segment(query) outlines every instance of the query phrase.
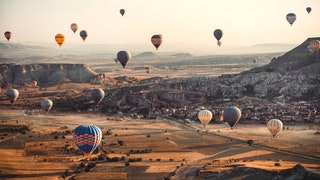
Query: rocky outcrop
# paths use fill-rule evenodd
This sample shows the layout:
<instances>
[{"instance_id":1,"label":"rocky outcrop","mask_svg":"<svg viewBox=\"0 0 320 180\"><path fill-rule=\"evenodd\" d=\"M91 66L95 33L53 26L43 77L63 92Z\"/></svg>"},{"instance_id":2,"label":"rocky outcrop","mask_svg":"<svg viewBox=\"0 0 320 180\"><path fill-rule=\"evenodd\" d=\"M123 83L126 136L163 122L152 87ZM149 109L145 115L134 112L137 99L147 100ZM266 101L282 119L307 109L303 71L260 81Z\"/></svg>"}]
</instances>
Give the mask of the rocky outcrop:
<instances>
[{"instance_id":1,"label":"rocky outcrop","mask_svg":"<svg viewBox=\"0 0 320 180\"><path fill-rule=\"evenodd\" d=\"M307 47L312 39L320 39L320 38L309 38L300 45L282 56L277 58L273 58L270 64L252 69L235 75L223 75L217 78L210 78L206 77L170 80L161 82L161 85L165 88L179 88L186 91L201 92L205 94L208 99L225 98L237 98L245 96L251 96L260 98L289 100L294 99L307 99L318 98L320 95L320 52L312 53L308 51Z\"/></svg>"},{"instance_id":2,"label":"rocky outcrop","mask_svg":"<svg viewBox=\"0 0 320 180\"><path fill-rule=\"evenodd\" d=\"M24 83L28 83L32 80L37 80L39 86L47 86L61 82L88 82L95 77L97 73L90 69L87 65L83 64L24 64L26 65L20 64L0 64L0 80L3 82L19 84Z\"/></svg>"}]
</instances>

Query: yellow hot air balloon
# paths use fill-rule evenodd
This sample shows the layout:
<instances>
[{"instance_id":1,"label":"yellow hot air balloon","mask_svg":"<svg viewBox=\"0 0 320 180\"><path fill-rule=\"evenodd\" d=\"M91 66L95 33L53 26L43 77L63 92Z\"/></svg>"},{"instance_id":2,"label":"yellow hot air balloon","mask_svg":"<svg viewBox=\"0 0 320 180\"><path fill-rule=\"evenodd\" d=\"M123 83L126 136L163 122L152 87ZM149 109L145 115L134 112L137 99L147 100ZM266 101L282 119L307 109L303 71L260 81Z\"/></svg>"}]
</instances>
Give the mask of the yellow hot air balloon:
<instances>
[{"instance_id":1,"label":"yellow hot air balloon","mask_svg":"<svg viewBox=\"0 0 320 180\"><path fill-rule=\"evenodd\" d=\"M278 134L276 133L279 133L283 127L283 125L281 121L277 119L272 119L267 122L267 127L270 132L273 138L274 137Z\"/></svg>"},{"instance_id":2,"label":"yellow hot air balloon","mask_svg":"<svg viewBox=\"0 0 320 180\"><path fill-rule=\"evenodd\" d=\"M212 117L212 115L211 111L207 110L201 110L200 112L199 110L198 117L198 118L201 122L203 126L203 128L205 128L207 124L211 121Z\"/></svg>"},{"instance_id":3,"label":"yellow hot air balloon","mask_svg":"<svg viewBox=\"0 0 320 180\"><path fill-rule=\"evenodd\" d=\"M79 26L75 23L72 23L70 26L71 30L75 33L77 31L78 27Z\"/></svg>"},{"instance_id":4,"label":"yellow hot air balloon","mask_svg":"<svg viewBox=\"0 0 320 180\"><path fill-rule=\"evenodd\" d=\"M55 41L57 42L60 47L61 47L61 46L63 43L65 39L63 34L57 34L55 37Z\"/></svg>"},{"instance_id":5,"label":"yellow hot air balloon","mask_svg":"<svg viewBox=\"0 0 320 180\"><path fill-rule=\"evenodd\" d=\"M318 40L311 40L309 46L309 47L312 51L314 53L318 51L320 47L320 41Z\"/></svg>"}]
</instances>

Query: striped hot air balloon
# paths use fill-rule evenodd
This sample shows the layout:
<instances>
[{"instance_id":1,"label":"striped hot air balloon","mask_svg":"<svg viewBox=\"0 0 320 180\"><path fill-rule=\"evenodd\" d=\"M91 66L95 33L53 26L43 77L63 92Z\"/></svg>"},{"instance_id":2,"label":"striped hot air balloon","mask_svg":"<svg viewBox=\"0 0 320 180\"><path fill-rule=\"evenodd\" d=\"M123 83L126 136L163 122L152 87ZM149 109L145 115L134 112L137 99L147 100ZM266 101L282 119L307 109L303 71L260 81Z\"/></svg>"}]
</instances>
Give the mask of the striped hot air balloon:
<instances>
[{"instance_id":1,"label":"striped hot air balloon","mask_svg":"<svg viewBox=\"0 0 320 180\"><path fill-rule=\"evenodd\" d=\"M315 39L313 40L311 40L309 46L310 50L314 53L318 51L320 47L320 41Z\"/></svg>"},{"instance_id":2,"label":"striped hot air balloon","mask_svg":"<svg viewBox=\"0 0 320 180\"><path fill-rule=\"evenodd\" d=\"M82 153L83 153L84 157L89 157L92 152L98 147L102 139L102 132L99 127L98 127L94 125L80 125L75 128L73 134L73 138L74 142Z\"/></svg>"},{"instance_id":3,"label":"striped hot air balloon","mask_svg":"<svg viewBox=\"0 0 320 180\"><path fill-rule=\"evenodd\" d=\"M208 110L201 110L200 112L199 110L198 117L198 118L201 122L204 128L205 128L207 124L211 121L212 117L212 112Z\"/></svg>"},{"instance_id":4,"label":"striped hot air balloon","mask_svg":"<svg viewBox=\"0 0 320 180\"><path fill-rule=\"evenodd\" d=\"M60 47L61 47L61 46L63 43L65 39L63 34L56 34L55 39L55 40Z\"/></svg>"},{"instance_id":5,"label":"striped hot air balloon","mask_svg":"<svg viewBox=\"0 0 320 180\"><path fill-rule=\"evenodd\" d=\"M283 127L283 126L282 122L278 119L272 119L267 122L267 127L270 132L272 136L273 137L274 137L280 132Z\"/></svg>"}]
</instances>

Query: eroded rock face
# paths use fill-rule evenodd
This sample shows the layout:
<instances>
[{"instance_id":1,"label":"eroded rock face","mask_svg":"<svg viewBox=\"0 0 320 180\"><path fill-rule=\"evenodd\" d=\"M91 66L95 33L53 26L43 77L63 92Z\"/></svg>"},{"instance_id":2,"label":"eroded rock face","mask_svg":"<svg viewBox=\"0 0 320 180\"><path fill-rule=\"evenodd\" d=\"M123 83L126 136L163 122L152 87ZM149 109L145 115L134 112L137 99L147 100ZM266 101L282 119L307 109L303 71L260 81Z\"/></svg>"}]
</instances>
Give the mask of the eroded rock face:
<instances>
[{"instance_id":1,"label":"eroded rock face","mask_svg":"<svg viewBox=\"0 0 320 180\"><path fill-rule=\"evenodd\" d=\"M274 99L274 98L291 100L289 99L305 99L316 98L320 96L320 52L314 53L310 53L307 48L311 40L320 38L309 38L299 46L280 57L274 58L270 64L240 73L241 74L229 75L223 75L217 78L210 78L206 77L200 78L178 79L174 81L170 80L160 83L166 88L177 88L179 87L184 90L191 91L201 92L210 98L234 98L246 96L252 96L262 98Z\"/></svg>"},{"instance_id":2,"label":"eroded rock face","mask_svg":"<svg viewBox=\"0 0 320 180\"><path fill-rule=\"evenodd\" d=\"M0 79L7 82L12 83L29 83L32 79L37 80L39 85L46 86L54 84L58 82L64 81L77 82L88 82L97 74L86 65L84 64L28 64L24 65L20 64L0 64Z\"/></svg>"}]
</instances>

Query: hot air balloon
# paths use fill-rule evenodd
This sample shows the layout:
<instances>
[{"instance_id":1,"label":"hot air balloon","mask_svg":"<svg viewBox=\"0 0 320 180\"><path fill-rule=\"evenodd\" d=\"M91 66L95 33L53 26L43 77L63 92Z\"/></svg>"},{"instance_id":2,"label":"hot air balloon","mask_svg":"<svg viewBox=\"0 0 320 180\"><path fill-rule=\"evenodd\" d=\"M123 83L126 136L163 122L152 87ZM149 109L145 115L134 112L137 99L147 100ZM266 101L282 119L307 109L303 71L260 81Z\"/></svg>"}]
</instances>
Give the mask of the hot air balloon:
<instances>
[{"instance_id":1,"label":"hot air balloon","mask_svg":"<svg viewBox=\"0 0 320 180\"><path fill-rule=\"evenodd\" d=\"M10 102L13 106L14 104L17 99L19 95L19 91L16 89L9 89L6 91L6 95L10 101Z\"/></svg>"},{"instance_id":2,"label":"hot air balloon","mask_svg":"<svg viewBox=\"0 0 320 180\"><path fill-rule=\"evenodd\" d=\"M146 73L150 73L151 69L148 65L146 68L145 66L146 72Z\"/></svg>"},{"instance_id":3,"label":"hot air balloon","mask_svg":"<svg viewBox=\"0 0 320 180\"><path fill-rule=\"evenodd\" d=\"M296 18L296 15L293 13L288 13L286 16L287 21L289 22L291 26L293 26L291 25L295 22Z\"/></svg>"},{"instance_id":4,"label":"hot air balloon","mask_svg":"<svg viewBox=\"0 0 320 180\"><path fill-rule=\"evenodd\" d=\"M279 133L280 132L283 127L283 126L282 122L278 119L272 119L267 122L267 127L270 132L273 138L274 137L278 134L276 133Z\"/></svg>"},{"instance_id":5,"label":"hot air balloon","mask_svg":"<svg viewBox=\"0 0 320 180\"><path fill-rule=\"evenodd\" d=\"M86 31L85 30L81 30L83 31L80 31L80 35L83 40L84 42L87 37L88 36Z\"/></svg>"},{"instance_id":6,"label":"hot air balloon","mask_svg":"<svg viewBox=\"0 0 320 180\"><path fill-rule=\"evenodd\" d=\"M231 128L232 130L240 119L241 117L241 110L239 108L232 106L233 107L228 107L224 109L222 114L223 116L223 121L227 122Z\"/></svg>"},{"instance_id":7,"label":"hot air balloon","mask_svg":"<svg viewBox=\"0 0 320 180\"><path fill-rule=\"evenodd\" d=\"M57 34L55 37L55 39L59 46L61 47L62 43L63 45L64 39L65 39L63 34Z\"/></svg>"},{"instance_id":8,"label":"hot air balloon","mask_svg":"<svg viewBox=\"0 0 320 180\"><path fill-rule=\"evenodd\" d=\"M118 60L122 65L124 69L126 65L131 58L131 54L127 51L121 50L123 51L119 51L117 54L117 58Z\"/></svg>"},{"instance_id":9,"label":"hot air balloon","mask_svg":"<svg viewBox=\"0 0 320 180\"><path fill-rule=\"evenodd\" d=\"M314 40L316 39L312 40L311 39L309 46L309 47L312 51L314 53L318 51L320 47L320 41L318 40Z\"/></svg>"},{"instance_id":10,"label":"hot air balloon","mask_svg":"<svg viewBox=\"0 0 320 180\"><path fill-rule=\"evenodd\" d=\"M90 155L99 145L102 139L102 132L99 127L98 127L94 125L80 125L75 128L73 132L73 138L74 142L76 145L86 158L90 156Z\"/></svg>"},{"instance_id":11,"label":"hot air balloon","mask_svg":"<svg viewBox=\"0 0 320 180\"><path fill-rule=\"evenodd\" d=\"M215 38L216 38L218 42L217 41L218 46L221 46L221 42L220 39L222 38L223 34L222 30L220 29L215 29L213 33Z\"/></svg>"},{"instance_id":12,"label":"hot air balloon","mask_svg":"<svg viewBox=\"0 0 320 180\"><path fill-rule=\"evenodd\" d=\"M33 88L37 87L37 81L35 80L31 80L30 84L32 88L33 86Z\"/></svg>"},{"instance_id":13,"label":"hot air balloon","mask_svg":"<svg viewBox=\"0 0 320 180\"><path fill-rule=\"evenodd\" d=\"M42 100L40 104L41 104L42 109L43 109L47 112L49 112L51 109L53 105L53 104L52 100L48 99L43 99L45 100Z\"/></svg>"},{"instance_id":14,"label":"hot air balloon","mask_svg":"<svg viewBox=\"0 0 320 180\"><path fill-rule=\"evenodd\" d=\"M102 89L98 88L91 90L90 94L92 99L94 100L96 105L98 106L100 102L101 102L105 95L105 93Z\"/></svg>"},{"instance_id":15,"label":"hot air balloon","mask_svg":"<svg viewBox=\"0 0 320 180\"><path fill-rule=\"evenodd\" d=\"M207 124L211 121L212 117L212 112L208 110L201 110L200 112L199 110L198 117L198 118L201 122L203 126L203 128L205 128Z\"/></svg>"},{"instance_id":16,"label":"hot air balloon","mask_svg":"<svg viewBox=\"0 0 320 180\"><path fill-rule=\"evenodd\" d=\"M310 13L312 9L310 8L312 7L307 7L306 10L309 14Z\"/></svg>"},{"instance_id":17,"label":"hot air balloon","mask_svg":"<svg viewBox=\"0 0 320 180\"><path fill-rule=\"evenodd\" d=\"M151 41L152 43L156 48L158 51L158 47L161 45L162 41L162 35L160 34L155 34L157 35L153 35L151 38Z\"/></svg>"},{"instance_id":18,"label":"hot air balloon","mask_svg":"<svg viewBox=\"0 0 320 180\"><path fill-rule=\"evenodd\" d=\"M256 64L257 63L257 59L253 59L253 63Z\"/></svg>"},{"instance_id":19,"label":"hot air balloon","mask_svg":"<svg viewBox=\"0 0 320 180\"><path fill-rule=\"evenodd\" d=\"M12 33L10 31L6 31L4 34L4 35L8 41L10 40Z\"/></svg>"},{"instance_id":20,"label":"hot air balloon","mask_svg":"<svg viewBox=\"0 0 320 180\"><path fill-rule=\"evenodd\" d=\"M70 26L71 30L75 33L77 31L78 27L79 26L75 23L72 23Z\"/></svg>"},{"instance_id":21,"label":"hot air balloon","mask_svg":"<svg viewBox=\"0 0 320 180\"><path fill-rule=\"evenodd\" d=\"M124 9L120 9L120 14L123 16L125 14L125 10Z\"/></svg>"}]
</instances>

